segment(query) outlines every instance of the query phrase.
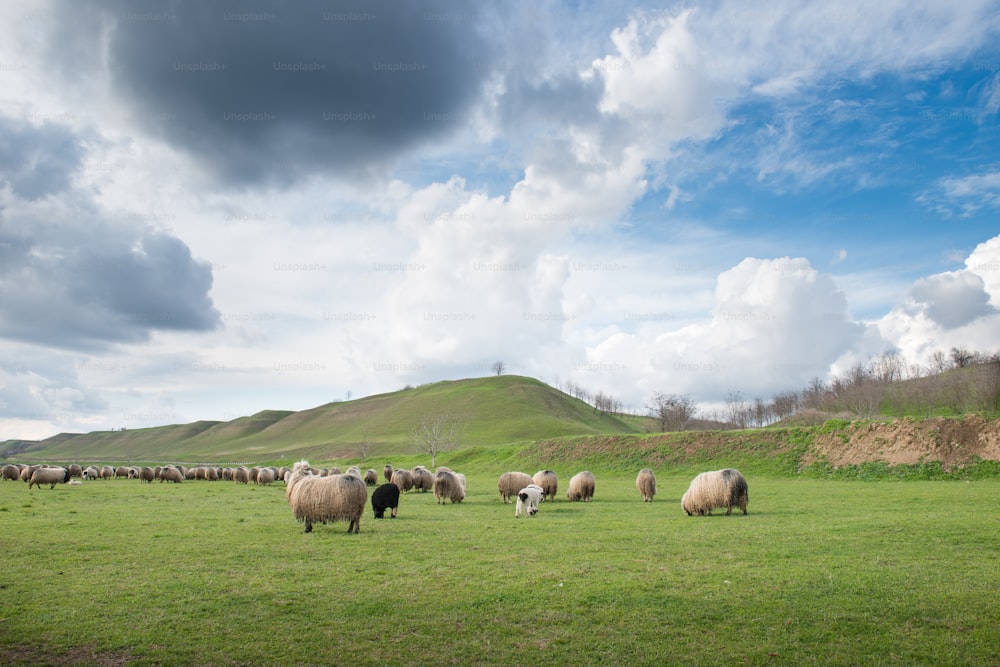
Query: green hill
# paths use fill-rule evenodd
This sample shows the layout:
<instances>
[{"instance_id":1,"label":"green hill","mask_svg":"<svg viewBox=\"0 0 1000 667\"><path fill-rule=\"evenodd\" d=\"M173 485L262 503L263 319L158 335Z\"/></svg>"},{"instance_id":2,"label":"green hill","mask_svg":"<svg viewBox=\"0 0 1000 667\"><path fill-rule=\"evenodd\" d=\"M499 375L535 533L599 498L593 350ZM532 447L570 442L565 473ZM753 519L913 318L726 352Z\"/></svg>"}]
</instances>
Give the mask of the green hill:
<instances>
[{"instance_id":1,"label":"green hill","mask_svg":"<svg viewBox=\"0 0 1000 667\"><path fill-rule=\"evenodd\" d=\"M357 458L366 447L368 456L411 453L410 434L423 420L445 414L461 423L459 448L487 446L574 435L634 433L638 428L614 417L596 412L592 406L537 380L520 376L508 375L434 383L415 388L343 402L337 402L298 412L267 411L225 422L206 421L141 429L58 435L28 446L21 445L16 457L20 460L111 461L253 461L308 456L318 459ZM0 445L0 455L6 454L6 443Z\"/></svg>"}]
</instances>

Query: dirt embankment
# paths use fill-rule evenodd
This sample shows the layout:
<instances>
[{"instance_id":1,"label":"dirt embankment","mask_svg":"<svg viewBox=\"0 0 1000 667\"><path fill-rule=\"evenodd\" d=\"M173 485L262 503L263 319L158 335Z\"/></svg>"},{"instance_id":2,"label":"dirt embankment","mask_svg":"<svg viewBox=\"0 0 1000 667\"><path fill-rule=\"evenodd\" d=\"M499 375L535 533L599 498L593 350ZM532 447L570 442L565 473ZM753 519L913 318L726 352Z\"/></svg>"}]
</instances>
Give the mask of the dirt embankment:
<instances>
[{"instance_id":1,"label":"dirt embankment","mask_svg":"<svg viewBox=\"0 0 1000 667\"><path fill-rule=\"evenodd\" d=\"M873 461L882 461L891 465L920 463L939 461L946 470L972 463L978 459L1000 460L1000 420L986 420L976 414L961 418L935 418L852 424L839 431L816 434L813 445L804 457L804 464L824 460L836 467Z\"/></svg>"}]
</instances>

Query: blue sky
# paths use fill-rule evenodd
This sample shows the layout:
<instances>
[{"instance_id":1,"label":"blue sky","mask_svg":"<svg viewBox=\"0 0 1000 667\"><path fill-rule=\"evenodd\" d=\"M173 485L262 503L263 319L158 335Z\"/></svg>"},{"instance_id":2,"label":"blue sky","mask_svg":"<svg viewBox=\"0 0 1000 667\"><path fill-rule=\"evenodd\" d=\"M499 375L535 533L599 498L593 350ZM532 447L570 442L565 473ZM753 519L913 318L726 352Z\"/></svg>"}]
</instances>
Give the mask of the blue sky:
<instances>
[{"instance_id":1,"label":"blue sky","mask_svg":"<svg viewBox=\"0 0 1000 667\"><path fill-rule=\"evenodd\" d=\"M1000 136L1000 6L995 2L843 2L567 3L339 2L92 2L9 2L0 11L0 404L0 438L238 417L265 409L298 409L439 380L486 375L499 359L513 372L610 393L639 411L654 391L689 394L708 417L730 391L764 397L838 374L889 350L903 355L915 371L954 345L995 352L1000 344Z\"/></svg>"}]
</instances>

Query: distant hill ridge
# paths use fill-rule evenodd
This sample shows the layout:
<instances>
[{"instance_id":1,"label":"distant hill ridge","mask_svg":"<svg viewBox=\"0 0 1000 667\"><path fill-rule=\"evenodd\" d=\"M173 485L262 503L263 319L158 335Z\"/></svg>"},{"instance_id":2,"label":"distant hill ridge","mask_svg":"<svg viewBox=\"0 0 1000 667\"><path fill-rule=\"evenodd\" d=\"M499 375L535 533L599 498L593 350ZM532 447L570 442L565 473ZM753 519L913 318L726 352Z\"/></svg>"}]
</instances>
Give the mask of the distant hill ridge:
<instances>
[{"instance_id":1,"label":"distant hill ridge","mask_svg":"<svg viewBox=\"0 0 1000 667\"><path fill-rule=\"evenodd\" d=\"M621 419L595 411L592 406L536 379L513 375L506 375L440 382L344 402L334 402L302 411L267 410L228 421L205 421L121 431L98 431L81 434L59 434L38 442L8 441L0 444L0 456L44 460L231 460L235 458L257 460L310 456L316 458L348 458L360 456L364 447L369 455L413 452L409 436L422 421L442 414L461 422L459 448L486 446L574 435L633 433L639 429Z\"/></svg>"}]
</instances>

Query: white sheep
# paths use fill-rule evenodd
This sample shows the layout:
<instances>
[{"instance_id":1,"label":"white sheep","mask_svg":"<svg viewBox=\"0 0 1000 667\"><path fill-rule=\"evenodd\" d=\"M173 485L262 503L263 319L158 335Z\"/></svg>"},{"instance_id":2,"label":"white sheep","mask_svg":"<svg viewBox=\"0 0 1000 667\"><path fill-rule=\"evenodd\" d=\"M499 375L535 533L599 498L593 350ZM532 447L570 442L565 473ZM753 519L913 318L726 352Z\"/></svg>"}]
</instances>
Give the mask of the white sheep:
<instances>
[{"instance_id":1,"label":"white sheep","mask_svg":"<svg viewBox=\"0 0 1000 667\"><path fill-rule=\"evenodd\" d=\"M533 516L538 512L539 504L543 499L545 495L545 491L541 486L534 484L530 484L519 491L517 495L515 518L519 518L522 511L528 516Z\"/></svg>"},{"instance_id":2,"label":"white sheep","mask_svg":"<svg viewBox=\"0 0 1000 667\"><path fill-rule=\"evenodd\" d=\"M450 500L453 503L461 502L465 496L465 489L464 485L454 473L446 471L441 471L434 476L433 487L433 491L436 501L441 504L445 504L446 500Z\"/></svg>"},{"instance_id":3,"label":"white sheep","mask_svg":"<svg viewBox=\"0 0 1000 667\"><path fill-rule=\"evenodd\" d=\"M551 470L541 470L536 472L532 479L534 484L542 487L545 492L545 500L554 500L558 489L558 479L556 473Z\"/></svg>"},{"instance_id":4,"label":"white sheep","mask_svg":"<svg viewBox=\"0 0 1000 667\"><path fill-rule=\"evenodd\" d=\"M53 468L38 468L33 471L29 479L29 490L36 485L40 487L43 484L50 484L50 489L54 488L55 484L62 483L67 483L70 479L70 473L68 469L59 467Z\"/></svg>"},{"instance_id":5,"label":"white sheep","mask_svg":"<svg viewBox=\"0 0 1000 667\"><path fill-rule=\"evenodd\" d=\"M510 471L502 474L498 480L498 491L504 503L509 503L515 498L519 491L529 485L534 483L532 477L523 472Z\"/></svg>"}]
</instances>

